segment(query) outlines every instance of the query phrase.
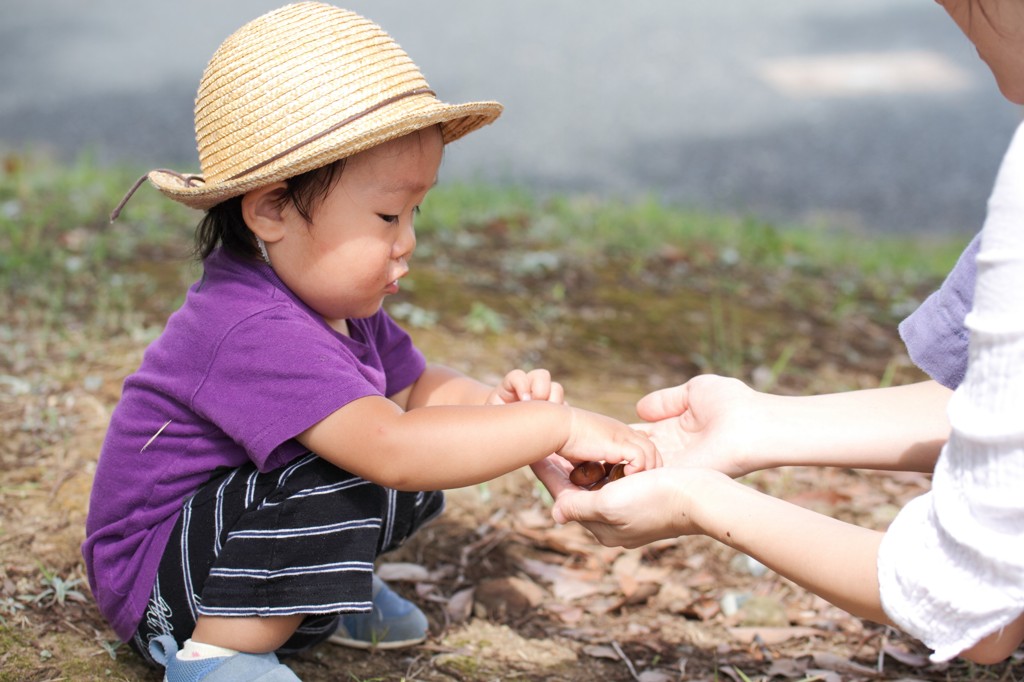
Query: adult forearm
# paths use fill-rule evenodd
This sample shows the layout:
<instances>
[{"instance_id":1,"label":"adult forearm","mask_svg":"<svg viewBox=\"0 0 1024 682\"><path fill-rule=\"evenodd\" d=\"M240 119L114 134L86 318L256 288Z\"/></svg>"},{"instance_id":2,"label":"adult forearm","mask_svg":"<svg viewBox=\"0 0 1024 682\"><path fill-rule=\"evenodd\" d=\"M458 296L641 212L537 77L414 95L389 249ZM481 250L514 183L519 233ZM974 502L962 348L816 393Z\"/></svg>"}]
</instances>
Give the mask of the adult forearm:
<instances>
[{"instance_id":1,"label":"adult forearm","mask_svg":"<svg viewBox=\"0 0 1024 682\"><path fill-rule=\"evenodd\" d=\"M952 392L936 382L929 381L911 385L804 397L761 395L763 434L752 441L751 470L790 465L832 466L925 472L932 471L941 448L948 439L950 430L946 409Z\"/></svg>"},{"instance_id":2,"label":"adult forearm","mask_svg":"<svg viewBox=\"0 0 1024 682\"><path fill-rule=\"evenodd\" d=\"M724 476L713 476L710 480L690 479L687 508L693 524L707 535L756 559L781 575L855 615L884 623L888 622L880 603L876 562L881 533L854 526L764 494Z\"/></svg>"}]
</instances>

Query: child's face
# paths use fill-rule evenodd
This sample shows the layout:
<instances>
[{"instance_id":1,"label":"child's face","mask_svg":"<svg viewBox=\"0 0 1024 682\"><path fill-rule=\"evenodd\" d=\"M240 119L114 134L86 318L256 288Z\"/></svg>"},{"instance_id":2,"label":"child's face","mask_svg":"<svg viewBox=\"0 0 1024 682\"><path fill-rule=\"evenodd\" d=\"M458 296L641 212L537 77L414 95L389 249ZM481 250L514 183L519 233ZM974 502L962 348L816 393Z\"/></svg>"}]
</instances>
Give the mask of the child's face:
<instances>
[{"instance_id":1,"label":"child's face","mask_svg":"<svg viewBox=\"0 0 1024 682\"><path fill-rule=\"evenodd\" d=\"M976 47L979 55L991 70L1003 95L1012 102L1024 105L1024 3L1020 0L937 0Z\"/></svg>"},{"instance_id":2,"label":"child's face","mask_svg":"<svg viewBox=\"0 0 1024 682\"><path fill-rule=\"evenodd\" d=\"M398 281L409 272L407 262L416 245L413 223L415 212L436 180L443 148L439 130L431 128L394 140L348 158L337 182L314 212L312 224L307 224L290 205L282 211L286 224L285 236L275 247L272 257L274 270L294 293L338 330L347 333L346 319L369 317L379 310L386 295L399 292Z\"/></svg>"}]
</instances>

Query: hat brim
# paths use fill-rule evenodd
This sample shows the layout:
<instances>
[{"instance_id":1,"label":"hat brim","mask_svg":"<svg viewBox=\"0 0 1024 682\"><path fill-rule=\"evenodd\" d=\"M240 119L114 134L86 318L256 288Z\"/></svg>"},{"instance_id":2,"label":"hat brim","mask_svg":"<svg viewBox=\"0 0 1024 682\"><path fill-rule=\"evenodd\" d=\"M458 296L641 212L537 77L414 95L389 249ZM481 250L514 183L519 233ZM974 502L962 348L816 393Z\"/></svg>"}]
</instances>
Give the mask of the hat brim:
<instances>
[{"instance_id":1,"label":"hat brim","mask_svg":"<svg viewBox=\"0 0 1024 682\"><path fill-rule=\"evenodd\" d=\"M298 144L288 153L257 169L220 182L207 182L202 175L183 175L162 169L151 171L146 177L166 197L195 209L206 210L228 199L242 195L251 190L319 168L386 142L434 125L440 125L444 144L448 144L496 120L504 109L500 103L489 101L450 105L430 96L412 98L402 104L404 110L399 116L386 108L365 117L354 123L317 139L309 144Z\"/></svg>"}]
</instances>

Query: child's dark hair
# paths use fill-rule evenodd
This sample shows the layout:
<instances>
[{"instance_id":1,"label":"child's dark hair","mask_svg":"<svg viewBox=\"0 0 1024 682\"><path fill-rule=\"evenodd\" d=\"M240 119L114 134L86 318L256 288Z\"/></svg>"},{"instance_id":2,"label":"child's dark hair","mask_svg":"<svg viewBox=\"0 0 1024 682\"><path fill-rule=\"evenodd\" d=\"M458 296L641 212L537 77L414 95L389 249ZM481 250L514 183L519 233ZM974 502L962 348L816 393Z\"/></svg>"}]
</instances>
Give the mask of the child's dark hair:
<instances>
[{"instance_id":1,"label":"child's dark hair","mask_svg":"<svg viewBox=\"0 0 1024 682\"><path fill-rule=\"evenodd\" d=\"M243 257L260 258L260 253L255 237L243 219L241 208L242 196L237 196L222 202L209 209L197 225L195 236L194 253L199 260L205 259L219 246L235 255ZM293 177L286 180L287 188L278 201L280 206L291 203L307 223L311 223L313 213L326 196L344 168L345 158L331 164Z\"/></svg>"}]
</instances>

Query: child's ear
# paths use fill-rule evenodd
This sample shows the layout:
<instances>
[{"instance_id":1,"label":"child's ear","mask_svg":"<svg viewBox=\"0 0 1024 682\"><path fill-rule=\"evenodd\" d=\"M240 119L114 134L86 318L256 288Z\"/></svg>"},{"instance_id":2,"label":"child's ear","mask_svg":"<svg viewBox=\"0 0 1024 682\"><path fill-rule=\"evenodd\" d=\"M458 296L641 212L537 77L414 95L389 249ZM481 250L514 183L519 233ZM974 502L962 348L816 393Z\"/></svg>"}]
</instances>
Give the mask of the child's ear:
<instances>
[{"instance_id":1,"label":"child's ear","mask_svg":"<svg viewBox=\"0 0 1024 682\"><path fill-rule=\"evenodd\" d=\"M246 224L254 234L265 242L275 242L283 238L285 231L285 219L282 208L281 197L287 189L286 182L279 182L247 192L242 198L241 205L242 217Z\"/></svg>"}]
</instances>

